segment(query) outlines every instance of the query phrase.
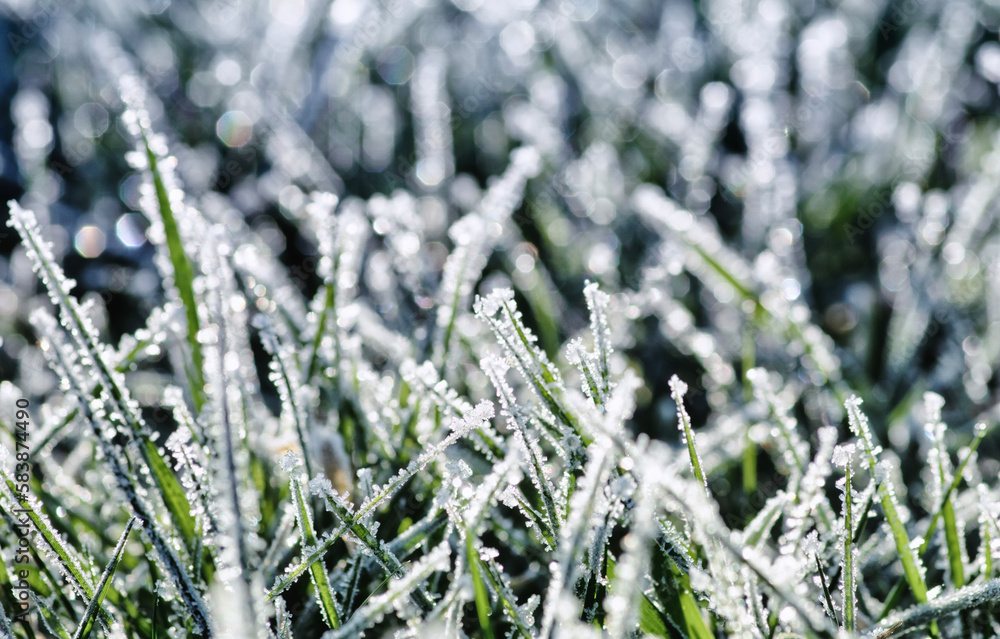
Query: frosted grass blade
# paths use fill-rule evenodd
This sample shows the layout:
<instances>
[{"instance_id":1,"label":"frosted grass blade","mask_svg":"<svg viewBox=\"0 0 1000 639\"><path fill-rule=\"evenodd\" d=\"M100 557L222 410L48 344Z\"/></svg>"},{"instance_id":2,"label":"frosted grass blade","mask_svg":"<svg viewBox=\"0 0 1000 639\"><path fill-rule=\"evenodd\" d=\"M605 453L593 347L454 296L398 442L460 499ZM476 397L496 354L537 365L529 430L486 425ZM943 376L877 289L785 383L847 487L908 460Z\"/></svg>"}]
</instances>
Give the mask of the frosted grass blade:
<instances>
[{"instance_id":1,"label":"frosted grass blade","mask_svg":"<svg viewBox=\"0 0 1000 639\"><path fill-rule=\"evenodd\" d=\"M316 597L319 601L324 620L330 628L335 629L341 625L340 617L334 595L328 579L324 561L321 559L310 565L310 570ZM290 481L291 489L295 503L296 515L302 537L303 548L312 548L316 546L317 540L313 526L312 513L305 496L300 478L293 475Z\"/></svg>"},{"instance_id":2,"label":"frosted grass blade","mask_svg":"<svg viewBox=\"0 0 1000 639\"><path fill-rule=\"evenodd\" d=\"M0 605L0 639L15 639L10 625L10 621L2 605Z\"/></svg>"},{"instance_id":3,"label":"frosted grass blade","mask_svg":"<svg viewBox=\"0 0 1000 639\"><path fill-rule=\"evenodd\" d=\"M853 396L845 403L851 429L860 440L873 480L877 482L880 501L886 519L889 524L906 579L918 602L922 603L927 601L927 588L924 579L923 568L920 556L911 546L909 537L897 511L894 490L887 472L878 465L877 456L881 451L881 447L876 447L872 438L867 418L860 410L861 400Z\"/></svg>"},{"instance_id":4,"label":"frosted grass blade","mask_svg":"<svg viewBox=\"0 0 1000 639\"><path fill-rule=\"evenodd\" d=\"M132 516L128 522L115 548L113 555L96 587L95 594L89 603L83 619L72 639L85 639L90 636L103 601L110 589L113 576L123 555L125 544L132 529L138 519Z\"/></svg>"},{"instance_id":5,"label":"frosted grass blade","mask_svg":"<svg viewBox=\"0 0 1000 639\"><path fill-rule=\"evenodd\" d=\"M200 411L205 402L204 387L203 359L201 347L197 337L200 330L198 306L194 291L194 270L191 260L185 252L172 201L160 166L163 156L151 142L151 123L144 104L145 94L137 78L127 77L122 80L122 96L129 108L125 122L130 131L139 141L140 153L143 157L152 182L159 219L162 224L169 258L173 268L173 282L183 306L187 325L187 342L191 352L191 365L188 371L190 389L196 412Z\"/></svg>"},{"instance_id":6,"label":"frosted grass blade","mask_svg":"<svg viewBox=\"0 0 1000 639\"><path fill-rule=\"evenodd\" d=\"M984 583L965 587L955 591L942 595L927 603L919 604L907 610L894 614L883 620L864 635L865 639L885 639L892 635L902 634L914 628L932 624L938 620L960 611L971 609L987 604L1000 602L1000 579L992 579Z\"/></svg>"}]
</instances>

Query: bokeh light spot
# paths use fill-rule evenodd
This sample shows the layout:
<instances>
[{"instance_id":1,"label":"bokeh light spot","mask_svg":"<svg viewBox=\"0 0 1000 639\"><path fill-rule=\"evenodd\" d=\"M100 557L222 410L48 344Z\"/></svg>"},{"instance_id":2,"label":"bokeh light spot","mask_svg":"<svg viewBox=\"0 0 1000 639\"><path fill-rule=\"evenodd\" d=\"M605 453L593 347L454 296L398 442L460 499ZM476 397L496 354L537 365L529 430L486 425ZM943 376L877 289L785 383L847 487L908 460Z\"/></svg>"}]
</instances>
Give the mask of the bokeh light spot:
<instances>
[{"instance_id":1,"label":"bokeh light spot","mask_svg":"<svg viewBox=\"0 0 1000 639\"><path fill-rule=\"evenodd\" d=\"M82 256L86 258L95 258L101 255L105 249L106 245L106 238L104 233L98 227L89 225L80 228L75 237L74 246L77 252Z\"/></svg>"},{"instance_id":2,"label":"bokeh light spot","mask_svg":"<svg viewBox=\"0 0 1000 639\"><path fill-rule=\"evenodd\" d=\"M84 136L90 138L96 138L100 136L108 129L110 121L108 113L100 104L90 102L82 105L75 111L73 121L75 128Z\"/></svg>"},{"instance_id":3,"label":"bokeh light spot","mask_svg":"<svg viewBox=\"0 0 1000 639\"><path fill-rule=\"evenodd\" d=\"M218 121L216 127L216 132L220 140L228 147L241 147L247 144L253 136L253 125L252 121L248 115L241 111L229 111L221 116Z\"/></svg>"},{"instance_id":4,"label":"bokeh light spot","mask_svg":"<svg viewBox=\"0 0 1000 639\"><path fill-rule=\"evenodd\" d=\"M414 72L414 57L406 47L394 46L386 49L378 56L377 71L386 83L392 85L401 85L407 82Z\"/></svg>"},{"instance_id":5,"label":"bokeh light spot","mask_svg":"<svg viewBox=\"0 0 1000 639\"><path fill-rule=\"evenodd\" d=\"M115 227L116 235L121 243L127 247L132 248L141 246L146 240L144 230L145 226L145 222L141 214L135 213L125 213L118 220Z\"/></svg>"}]
</instances>

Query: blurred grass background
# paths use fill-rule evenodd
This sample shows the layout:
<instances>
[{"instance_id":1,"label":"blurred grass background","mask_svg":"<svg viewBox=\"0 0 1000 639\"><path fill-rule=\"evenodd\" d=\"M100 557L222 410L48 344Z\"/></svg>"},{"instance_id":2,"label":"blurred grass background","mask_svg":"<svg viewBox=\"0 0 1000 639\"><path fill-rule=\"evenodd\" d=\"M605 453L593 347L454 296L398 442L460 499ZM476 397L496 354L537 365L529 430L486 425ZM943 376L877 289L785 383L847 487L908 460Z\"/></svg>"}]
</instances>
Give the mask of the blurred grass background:
<instances>
[{"instance_id":1,"label":"blurred grass background","mask_svg":"<svg viewBox=\"0 0 1000 639\"><path fill-rule=\"evenodd\" d=\"M315 255L290 215L311 187L363 198L407 188L429 197L438 192L416 178L419 135L412 110L414 61L427 49L445 46L454 159L445 197L420 199L422 218L441 227L475 204L477 194L506 164L509 150L523 143L545 141L547 167L515 216L524 242L490 259L485 282L493 282L524 254L543 265L557 297L530 282L517 290L549 354L586 322L580 290L586 278L635 290L656 243L628 208L627 196L640 181L658 184L692 211L716 222L724 238L750 261L764 252L774 232L801 233L803 254L790 257L811 316L836 342L845 377L885 438L891 421L900 451L916 460L918 426L908 409L925 389L947 398L946 421L965 429L997 404L996 209L1000 5L989 2L622 2L521 2L501 9L474 2L433 3L275 2L247 5L151 0L134 4L9 2L0 24L0 195L44 205L68 274L79 281L75 294L101 296L111 343L140 327L162 296L137 199L138 177L123 160L130 147L120 132L108 75L87 51L112 31L154 88L187 189L211 201L213 189L268 237L286 265L305 264ZM694 382L704 373L694 358L663 337L656 316L636 325L630 354L647 379L636 427L669 440L678 437L666 381L673 372ZM0 380L16 380L34 337L24 318L33 301L17 288L26 277L14 234L4 226L0 239ZM702 328L710 325L717 303L696 279L680 274L671 285ZM283 112L327 161L321 168L265 124ZM415 300L437 285L429 279L387 316L397 329L424 312ZM755 362L793 376L780 345L761 338ZM689 403L697 426L710 420L714 406L696 384ZM282 50L272 30L289 23L300 39ZM942 244L946 234L965 223L967 242L955 249ZM320 282L311 273L297 282L311 296ZM826 418L798 405L803 420L816 424ZM37 375L35 394L55 383ZM986 443L982 456L997 459Z\"/></svg>"}]
</instances>

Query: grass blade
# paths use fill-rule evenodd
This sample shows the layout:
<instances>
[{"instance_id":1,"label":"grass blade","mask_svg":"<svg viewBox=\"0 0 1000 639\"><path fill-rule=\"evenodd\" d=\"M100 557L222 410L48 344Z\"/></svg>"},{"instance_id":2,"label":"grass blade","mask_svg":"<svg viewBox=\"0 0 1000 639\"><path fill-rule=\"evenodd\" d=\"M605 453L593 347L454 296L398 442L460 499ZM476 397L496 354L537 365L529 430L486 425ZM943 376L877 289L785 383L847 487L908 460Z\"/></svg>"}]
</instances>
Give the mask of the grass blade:
<instances>
[{"instance_id":1,"label":"grass blade","mask_svg":"<svg viewBox=\"0 0 1000 639\"><path fill-rule=\"evenodd\" d=\"M48 518L43 514L41 504L28 495L26 499L18 498L27 496L18 490L18 486L8 472L8 465L9 454L5 448L0 448L0 479L11 501L21 506L44 542L52 552L54 561L78 595L88 600L94 597L95 591L85 571L83 562L72 548L65 543L62 537L52 526ZM110 625L111 617L102 610L102 620Z\"/></svg>"},{"instance_id":2,"label":"grass blade","mask_svg":"<svg viewBox=\"0 0 1000 639\"><path fill-rule=\"evenodd\" d=\"M10 622L2 605L0 605L0 639L15 639L10 624Z\"/></svg>"},{"instance_id":3,"label":"grass blade","mask_svg":"<svg viewBox=\"0 0 1000 639\"><path fill-rule=\"evenodd\" d=\"M835 450L835 462L844 468L844 476L838 483L838 487L843 487L843 528L840 533L842 554L841 585L843 604L843 629L849 633L853 633L856 629L857 585L857 549L854 543L854 526L852 481L853 445L844 445Z\"/></svg>"},{"instance_id":4,"label":"grass blade","mask_svg":"<svg viewBox=\"0 0 1000 639\"><path fill-rule=\"evenodd\" d=\"M194 268L183 247L183 242L171 200L160 165L161 157L154 149L150 140L152 133L148 128L149 119L141 100L142 92L136 88L121 91L133 116L127 120L139 141L153 185L159 216L162 223L169 259L173 268L173 284L183 305L187 326L187 340L191 353L191 365L187 373L191 393L196 412L200 412L206 400L204 389L203 355L198 338L200 322L194 288Z\"/></svg>"},{"instance_id":5,"label":"grass blade","mask_svg":"<svg viewBox=\"0 0 1000 639\"><path fill-rule=\"evenodd\" d=\"M42 621L42 625L53 635L58 639L71 639L69 634L59 617L45 601L32 593L31 598Z\"/></svg>"},{"instance_id":6,"label":"grass blade","mask_svg":"<svg viewBox=\"0 0 1000 639\"><path fill-rule=\"evenodd\" d=\"M944 492L941 505L933 515L923 536L923 540L917 552L918 557L922 557L927 551L936 528L943 515L944 505L961 483L965 468L975 453L986 434L986 423L976 423L974 438L966 454L962 459L956 469L951 483ZM885 619L888 615L898 604L904 593L904 579L899 579L892 589L879 616L880 620Z\"/></svg>"},{"instance_id":7,"label":"grass blade","mask_svg":"<svg viewBox=\"0 0 1000 639\"><path fill-rule=\"evenodd\" d=\"M90 636L103 601L110 589L112 579L123 554L127 539L133 527L138 520L133 516L128 522L115 548L114 553L105 570L96 588L95 594L89 603L85 615L72 639L85 639Z\"/></svg>"},{"instance_id":8,"label":"grass blade","mask_svg":"<svg viewBox=\"0 0 1000 639\"><path fill-rule=\"evenodd\" d=\"M322 611L324 619L329 627L333 629L340 627L341 621L323 560L319 559L309 567L315 592ZM313 526L312 514L305 497L300 477L292 476L290 484L292 493L295 501L295 505L300 531L302 535L302 544L304 548L314 548L317 544L317 540Z\"/></svg>"},{"instance_id":9,"label":"grass blade","mask_svg":"<svg viewBox=\"0 0 1000 639\"><path fill-rule=\"evenodd\" d=\"M888 475L878 464L877 455L882 450L874 445L866 416L860 410L860 399L853 395L845 404L848 414L850 426L855 435L860 438L873 478L879 485L878 490L883 511L891 530L898 554L902 564L905 578L918 602L923 603L927 601L927 589L919 554L915 554L910 544L910 540L896 508L894 488Z\"/></svg>"},{"instance_id":10,"label":"grass blade","mask_svg":"<svg viewBox=\"0 0 1000 639\"><path fill-rule=\"evenodd\" d=\"M658 543L654 546L651 574L655 595L655 601L645 594L639 601L639 617L640 629L644 632L661 636L672 637L677 635L668 632L668 628L663 624L669 624L669 628L687 639L711 639L712 635L702 616L702 610L692 592L688 575L679 568L664 544ZM613 573L613 562L609 560L609 574Z\"/></svg>"},{"instance_id":11,"label":"grass blade","mask_svg":"<svg viewBox=\"0 0 1000 639\"><path fill-rule=\"evenodd\" d=\"M690 419L683 402L688 386L675 375L670 380L671 395L677 407L678 425L682 432L684 441L688 450L691 466L698 483L708 490L707 481L703 471L701 461L697 450L695 438Z\"/></svg>"},{"instance_id":12,"label":"grass blade","mask_svg":"<svg viewBox=\"0 0 1000 639\"><path fill-rule=\"evenodd\" d=\"M359 636L359 631L366 627L373 619L380 618L396 605L399 600L409 595L433 574L449 568L450 545L444 541L411 566L410 571L404 576L392 580L388 589L385 593L373 597L363 606L341 627L324 635L324 639L342 639Z\"/></svg>"},{"instance_id":13,"label":"grass blade","mask_svg":"<svg viewBox=\"0 0 1000 639\"><path fill-rule=\"evenodd\" d=\"M490 603L488 590L483 580L480 559L474 546L472 534L466 533L466 550L467 560L474 587L474 595L478 621L484 637L488 639L494 639L490 619L492 612L492 607Z\"/></svg>"},{"instance_id":14,"label":"grass blade","mask_svg":"<svg viewBox=\"0 0 1000 639\"><path fill-rule=\"evenodd\" d=\"M941 596L928 603L919 604L903 612L895 614L881 622L864 635L864 639L885 639L891 635L901 635L914 628L933 624L938 620L955 613L1000 601L1000 579L993 579L978 585L965 587Z\"/></svg>"}]
</instances>

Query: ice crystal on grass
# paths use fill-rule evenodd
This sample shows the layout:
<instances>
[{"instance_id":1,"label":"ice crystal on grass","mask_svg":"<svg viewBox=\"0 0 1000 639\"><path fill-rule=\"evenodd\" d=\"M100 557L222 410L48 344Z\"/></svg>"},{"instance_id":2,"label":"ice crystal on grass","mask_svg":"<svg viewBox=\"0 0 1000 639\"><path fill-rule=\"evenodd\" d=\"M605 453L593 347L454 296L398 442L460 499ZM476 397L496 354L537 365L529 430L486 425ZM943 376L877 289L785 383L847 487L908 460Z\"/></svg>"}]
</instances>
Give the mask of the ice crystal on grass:
<instances>
[{"instance_id":1,"label":"ice crystal on grass","mask_svg":"<svg viewBox=\"0 0 1000 639\"><path fill-rule=\"evenodd\" d=\"M698 451L694 433L691 423L691 419L684 404L684 397L688 390L688 385L675 375L670 380L671 395L676 405L678 427L682 434L683 442L687 446L692 470L696 479L707 488L707 483Z\"/></svg>"},{"instance_id":2,"label":"ice crystal on grass","mask_svg":"<svg viewBox=\"0 0 1000 639\"><path fill-rule=\"evenodd\" d=\"M536 345L537 338L524 324L514 302L514 292L510 289L499 289L484 297L477 297L474 309L478 316L489 325L506 354L514 363L522 377L529 385L547 412L546 419L557 424L557 428L578 434L579 425L564 406L561 397L565 387L560 373L549 360L545 352Z\"/></svg>"},{"instance_id":3,"label":"ice crystal on grass","mask_svg":"<svg viewBox=\"0 0 1000 639\"><path fill-rule=\"evenodd\" d=\"M843 492L842 501L842 522L839 533L842 554L841 567L841 592L843 604L843 628L848 632L854 632L857 626L857 600L856 591L859 573L857 548L854 543L855 519L854 510L856 506L853 502L852 471L854 444L838 446L833 452L833 463L844 469L844 477L837 481L837 487Z\"/></svg>"}]
</instances>

